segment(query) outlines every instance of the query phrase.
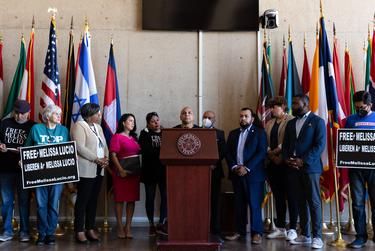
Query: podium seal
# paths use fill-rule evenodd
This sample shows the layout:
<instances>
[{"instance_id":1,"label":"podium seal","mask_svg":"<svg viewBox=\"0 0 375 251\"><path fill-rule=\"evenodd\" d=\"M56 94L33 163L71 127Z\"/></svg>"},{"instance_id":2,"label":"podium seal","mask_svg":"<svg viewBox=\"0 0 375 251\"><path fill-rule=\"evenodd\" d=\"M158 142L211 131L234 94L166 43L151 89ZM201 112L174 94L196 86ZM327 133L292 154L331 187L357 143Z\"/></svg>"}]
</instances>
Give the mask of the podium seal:
<instances>
[{"instance_id":1,"label":"podium seal","mask_svg":"<svg viewBox=\"0 0 375 251\"><path fill-rule=\"evenodd\" d=\"M195 155L200 150L201 146L201 142L200 140L195 134L191 133L184 133L178 138L177 142L177 146L178 150L182 155L189 156Z\"/></svg>"}]
</instances>

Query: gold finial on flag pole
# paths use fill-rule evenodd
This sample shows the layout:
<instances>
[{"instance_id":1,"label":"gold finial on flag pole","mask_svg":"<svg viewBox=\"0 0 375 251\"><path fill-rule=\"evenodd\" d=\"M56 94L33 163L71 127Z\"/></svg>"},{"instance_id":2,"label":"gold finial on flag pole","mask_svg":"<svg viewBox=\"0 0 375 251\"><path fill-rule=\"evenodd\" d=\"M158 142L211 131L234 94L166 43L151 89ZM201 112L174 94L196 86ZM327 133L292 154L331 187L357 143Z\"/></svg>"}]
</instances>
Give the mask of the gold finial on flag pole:
<instances>
[{"instance_id":1,"label":"gold finial on flag pole","mask_svg":"<svg viewBox=\"0 0 375 251\"><path fill-rule=\"evenodd\" d=\"M304 48L306 48L306 32L304 32Z\"/></svg>"},{"instance_id":2,"label":"gold finial on flag pole","mask_svg":"<svg viewBox=\"0 0 375 251\"><path fill-rule=\"evenodd\" d=\"M269 33L267 38L269 39L267 39L268 45L269 47L271 44L271 39Z\"/></svg>"},{"instance_id":3,"label":"gold finial on flag pole","mask_svg":"<svg viewBox=\"0 0 375 251\"><path fill-rule=\"evenodd\" d=\"M321 17L324 17L323 8L322 0L320 0L320 13Z\"/></svg>"},{"instance_id":4,"label":"gold finial on flag pole","mask_svg":"<svg viewBox=\"0 0 375 251\"><path fill-rule=\"evenodd\" d=\"M285 36L283 33L283 47L285 48L286 47Z\"/></svg>"},{"instance_id":5,"label":"gold finial on flag pole","mask_svg":"<svg viewBox=\"0 0 375 251\"><path fill-rule=\"evenodd\" d=\"M267 40L267 36L266 29L264 29L263 38L263 42L264 44Z\"/></svg>"},{"instance_id":6,"label":"gold finial on flag pole","mask_svg":"<svg viewBox=\"0 0 375 251\"><path fill-rule=\"evenodd\" d=\"M85 33L88 32L89 28L89 25L87 15L85 18L85 28L84 29Z\"/></svg>"},{"instance_id":7,"label":"gold finial on flag pole","mask_svg":"<svg viewBox=\"0 0 375 251\"><path fill-rule=\"evenodd\" d=\"M53 7L49 7L48 9L48 13L52 13L52 18L55 19L57 11L57 8Z\"/></svg>"},{"instance_id":8,"label":"gold finial on flag pole","mask_svg":"<svg viewBox=\"0 0 375 251\"><path fill-rule=\"evenodd\" d=\"M288 29L288 42L291 42L292 41L291 36L291 29L289 24Z\"/></svg>"},{"instance_id":9,"label":"gold finial on flag pole","mask_svg":"<svg viewBox=\"0 0 375 251\"><path fill-rule=\"evenodd\" d=\"M370 31L370 24L368 24L368 40L369 42L371 38Z\"/></svg>"},{"instance_id":10,"label":"gold finial on flag pole","mask_svg":"<svg viewBox=\"0 0 375 251\"><path fill-rule=\"evenodd\" d=\"M73 25L73 16L71 17L71 21L70 30L72 31L74 26Z\"/></svg>"},{"instance_id":11,"label":"gold finial on flag pole","mask_svg":"<svg viewBox=\"0 0 375 251\"><path fill-rule=\"evenodd\" d=\"M336 37L336 31L335 22L333 22L333 33L335 39Z\"/></svg>"},{"instance_id":12,"label":"gold finial on flag pole","mask_svg":"<svg viewBox=\"0 0 375 251\"><path fill-rule=\"evenodd\" d=\"M345 51L349 51L348 47L348 43L345 39Z\"/></svg>"},{"instance_id":13,"label":"gold finial on flag pole","mask_svg":"<svg viewBox=\"0 0 375 251\"><path fill-rule=\"evenodd\" d=\"M34 30L35 26L35 17L33 14L32 23L32 30Z\"/></svg>"},{"instance_id":14,"label":"gold finial on flag pole","mask_svg":"<svg viewBox=\"0 0 375 251\"><path fill-rule=\"evenodd\" d=\"M3 36L1 32L0 33L0 43L4 42L3 41Z\"/></svg>"}]
</instances>

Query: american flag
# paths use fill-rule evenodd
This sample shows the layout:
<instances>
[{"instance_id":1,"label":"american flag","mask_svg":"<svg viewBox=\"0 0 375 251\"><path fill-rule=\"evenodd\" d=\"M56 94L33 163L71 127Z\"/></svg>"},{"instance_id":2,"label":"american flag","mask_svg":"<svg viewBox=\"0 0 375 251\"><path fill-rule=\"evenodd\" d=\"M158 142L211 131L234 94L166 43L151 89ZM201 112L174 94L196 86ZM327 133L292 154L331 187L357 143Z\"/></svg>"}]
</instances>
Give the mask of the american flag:
<instances>
[{"instance_id":1,"label":"american flag","mask_svg":"<svg viewBox=\"0 0 375 251\"><path fill-rule=\"evenodd\" d=\"M61 107L60 86L59 74L58 70L57 59L56 34L56 24L55 19L53 16L51 19L49 38L49 43L45 60L45 63L42 80L42 91L40 99L40 110L39 117L41 120L41 112L45 107L49 105L54 104Z\"/></svg>"}]
</instances>

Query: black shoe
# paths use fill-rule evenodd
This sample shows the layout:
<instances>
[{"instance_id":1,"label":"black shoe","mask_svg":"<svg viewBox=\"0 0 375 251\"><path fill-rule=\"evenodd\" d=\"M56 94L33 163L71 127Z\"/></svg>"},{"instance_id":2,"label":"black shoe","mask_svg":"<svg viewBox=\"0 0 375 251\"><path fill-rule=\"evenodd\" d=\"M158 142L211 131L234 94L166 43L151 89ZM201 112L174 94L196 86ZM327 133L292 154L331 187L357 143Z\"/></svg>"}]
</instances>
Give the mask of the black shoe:
<instances>
[{"instance_id":1,"label":"black shoe","mask_svg":"<svg viewBox=\"0 0 375 251\"><path fill-rule=\"evenodd\" d=\"M56 242L55 237L54 235L47 235L45 239L45 244L48 245L55 245Z\"/></svg>"},{"instance_id":2,"label":"black shoe","mask_svg":"<svg viewBox=\"0 0 375 251\"><path fill-rule=\"evenodd\" d=\"M76 243L81 244L89 244L89 240L88 239L84 240L80 240L76 235L75 239Z\"/></svg>"},{"instance_id":3,"label":"black shoe","mask_svg":"<svg viewBox=\"0 0 375 251\"><path fill-rule=\"evenodd\" d=\"M35 244L38 246L41 246L45 244L45 238L44 237L40 237L39 235L38 239L37 239Z\"/></svg>"},{"instance_id":4,"label":"black shoe","mask_svg":"<svg viewBox=\"0 0 375 251\"><path fill-rule=\"evenodd\" d=\"M85 235L87 239L86 242L90 241L91 242L100 242L100 239L99 238L95 238L90 235L89 232L86 232ZM84 240L83 242L85 242Z\"/></svg>"}]
</instances>

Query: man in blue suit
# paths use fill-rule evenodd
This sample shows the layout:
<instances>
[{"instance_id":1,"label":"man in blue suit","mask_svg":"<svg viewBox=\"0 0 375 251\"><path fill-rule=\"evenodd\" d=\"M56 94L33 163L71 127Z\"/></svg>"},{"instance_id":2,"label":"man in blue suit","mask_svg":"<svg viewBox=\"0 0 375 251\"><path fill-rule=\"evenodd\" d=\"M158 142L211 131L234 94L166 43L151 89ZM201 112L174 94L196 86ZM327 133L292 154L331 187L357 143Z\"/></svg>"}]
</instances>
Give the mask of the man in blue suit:
<instances>
[{"instance_id":1,"label":"man in blue suit","mask_svg":"<svg viewBox=\"0 0 375 251\"><path fill-rule=\"evenodd\" d=\"M231 240L236 240L245 237L246 233L247 213L247 204L250 208L250 220L252 244L261 244L262 240L263 227L262 218L261 205L263 198L265 176L264 163L267 151L267 143L266 134L262 128L256 114L249 108L242 108L240 112L240 127L230 132L227 142L227 153L226 157L229 169L229 176L232 181L234 191L236 220L236 231L238 232L231 236L227 236L226 239Z\"/></svg>"},{"instance_id":2,"label":"man in blue suit","mask_svg":"<svg viewBox=\"0 0 375 251\"><path fill-rule=\"evenodd\" d=\"M297 198L300 218L301 236L289 242L292 244L311 244L311 247L318 249L323 247L322 236L322 220L320 190L320 176L323 170L321 155L325 147L326 141L326 128L324 120L317 116L309 110L309 97L304 95L293 96L292 107L292 114L296 117L287 123L282 147L283 157L290 170L288 174L288 183L293 186L292 190ZM310 213L311 215L312 235L313 239L311 239L310 230Z\"/></svg>"}]
</instances>

